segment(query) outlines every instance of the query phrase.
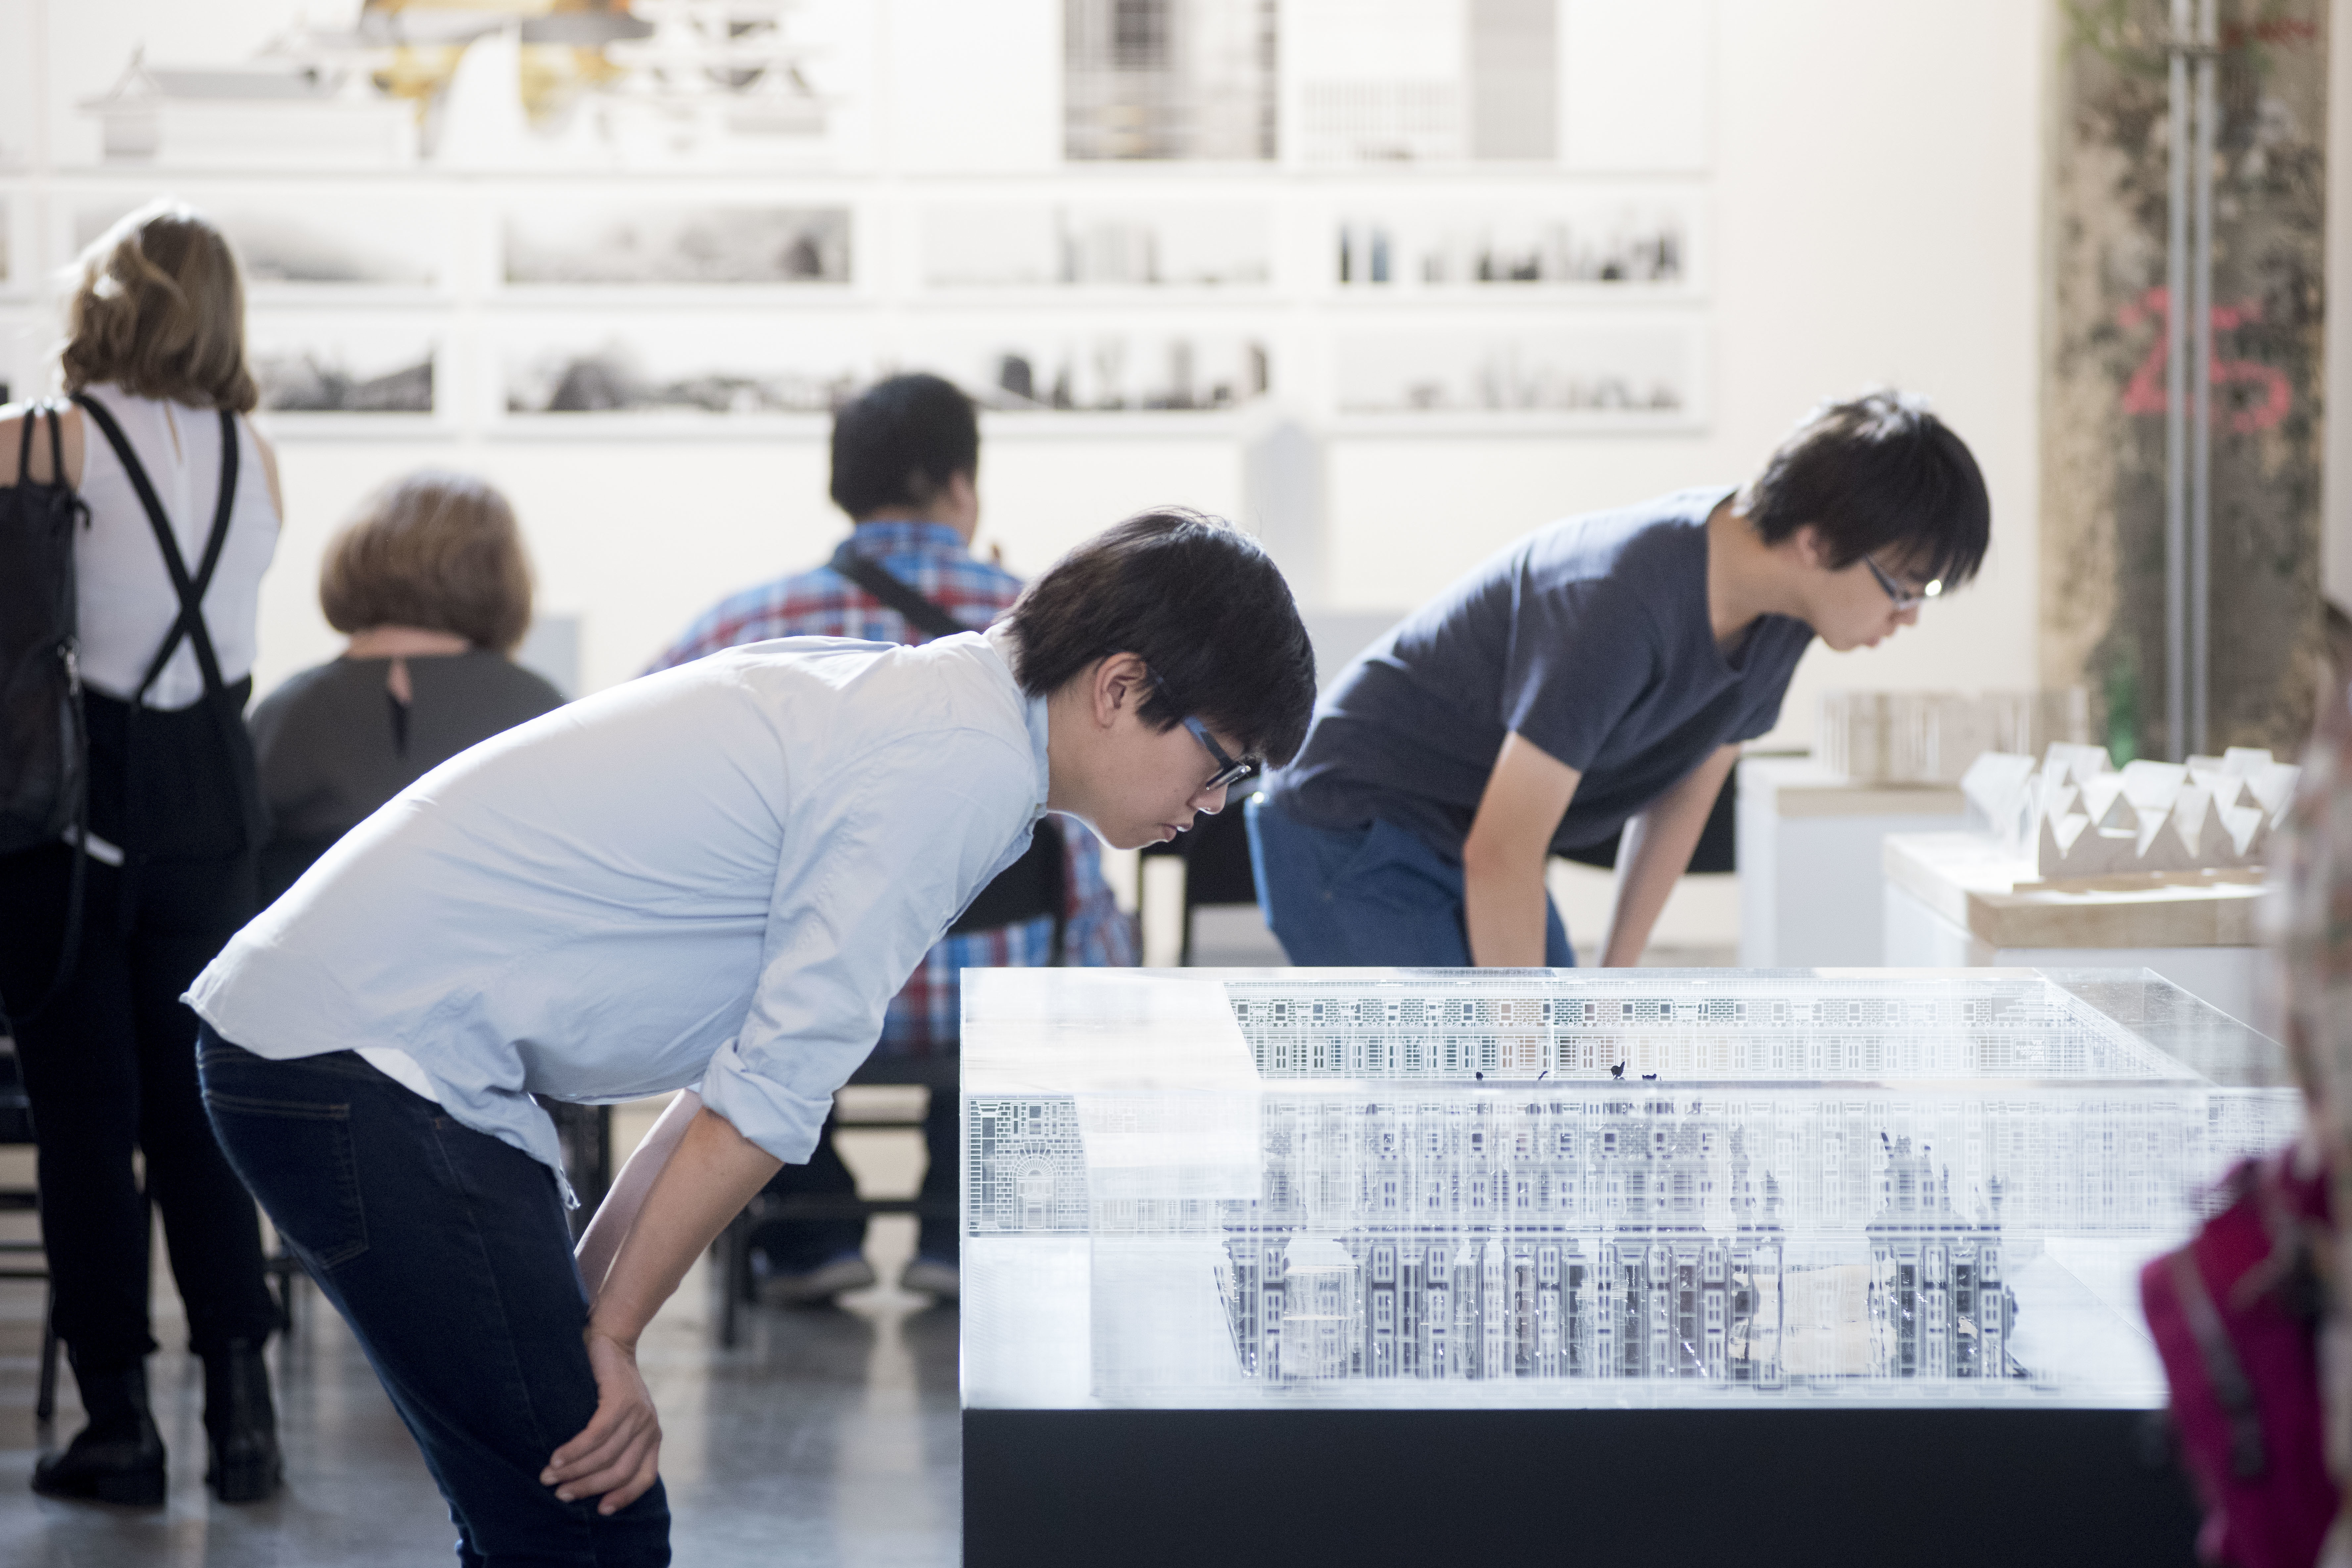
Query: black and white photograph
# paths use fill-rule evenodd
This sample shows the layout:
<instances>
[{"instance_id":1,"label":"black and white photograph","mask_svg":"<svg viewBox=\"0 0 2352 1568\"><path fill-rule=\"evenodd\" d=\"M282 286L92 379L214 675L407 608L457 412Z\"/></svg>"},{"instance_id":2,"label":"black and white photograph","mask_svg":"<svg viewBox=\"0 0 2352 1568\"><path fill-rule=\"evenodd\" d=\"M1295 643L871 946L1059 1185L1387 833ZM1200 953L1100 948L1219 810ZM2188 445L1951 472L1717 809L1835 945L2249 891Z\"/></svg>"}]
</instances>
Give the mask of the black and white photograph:
<instances>
[{"instance_id":1,"label":"black and white photograph","mask_svg":"<svg viewBox=\"0 0 2352 1568\"><path fill-rule=\"evenodd\" d=\"M1234 411L1265 396L1273 384L1267 339L1246 331L1126 329L1108 322L1087 329L1043 325L992 332L950 328L925 334L920 343L907 345L904 368L935 371L956 382L984 407L1008 413L1060 412L1110 416L1145 414L1194 415Z\"/></svg>"},{"instance_id":2,"label":"black and white photograph","mask_svg":"<svg viewBox=\"0 0 2352 1568\"><path fill-rule=\"evenodd\" d=\"M924 283L937 289L1004 289L1072 288L1255 289L1267 285L1273 271L1272 212L1263 204L1167 203L1131 206L971 204L929 207L922 216Z\"/></svg>"},{"instance_id":3,"label":"black and white photograph","mask_svg":"<svg viewBox=\"0 0 2352 1568\"><path fill-rule=\"evenodd\" d=\"M1696 189L1674 189L1649 195L1598 195L1574 204L1558 201L1532 207L1522 199L1435 205L1400 200L1345 212L1335 221L1328 276L1348 289L1477 289L1488 285L1594 286L1616 292L1693 294L1700 287L1701 200Z\"/></svg>"},{"instance_id":4,"label":"black and white photograph","mask_svg":"<svg viewBox=\"0 0 2352 1568\"><path fill-rule=\"evenodd\" d=\"M608 425L607 416L639 422L691 423L768 416L824 416L873 378L873 347L856 329L768 325L750 331L723 315L667 315L627 318L569 317L513 331L496 350L497 405L506 424L545 418L545 427Z\"/></svg>"},{"instance_id":5,"label":"black and white photograph","mask_svg":"<svg viewBox=\"0 0 2352 1568\"><path fill-rule=\"evenodd\" d=\"M264 198L234 191L205 204L206 214L236 247L247 282L259 293L341 293L358 289L417 294L446 289L450 274L447 215L435 204L398 198L362 200L284 191ZM188 199L174 187L159 185L137 200L71 203L71 244L77 251L93 241L125 214L154 198Z\"/></svg>"},{"instance_id":6,"label":"black and white photograph","mask_svg":"<svg viewBox=\"0 0 2352 1568\"><path fill-rule=\"evenodd\" d=\"M502 279L510 286L844 285L852 279L852 212L845 205L804 206L740 203L518 204L502 214Z\"/></svg>"},{"instance_id":7,"label":"black and white photograph","mask_svg":"<svg viewBox=\"0 0 2352 1568\"><path fill-rule=\"evenodd\" d=\"M260 392L260 411L271 416L343 415L385 416L406 421L427 419L441 412L436 341L430 331L340 320L318 320L307 311L295 316L274 316L256 323L251 332L250 364Z\"/></svg>"},{"instance_id":8,"label":"black and white photograph","mask_svg":"<svg viewBox=\"0 0 2352 1568\"><path fill-rule=\"evenodd\" d=\"M1541 416L1573 422L1691 428L1700 424L1701 331L1696 321L1628 320L1507 327L1464 323L1451 330L1402 328L1350 333L1336 342L1332 369L1338 411L1344 416Z\"/></svg>"}]
</instances>

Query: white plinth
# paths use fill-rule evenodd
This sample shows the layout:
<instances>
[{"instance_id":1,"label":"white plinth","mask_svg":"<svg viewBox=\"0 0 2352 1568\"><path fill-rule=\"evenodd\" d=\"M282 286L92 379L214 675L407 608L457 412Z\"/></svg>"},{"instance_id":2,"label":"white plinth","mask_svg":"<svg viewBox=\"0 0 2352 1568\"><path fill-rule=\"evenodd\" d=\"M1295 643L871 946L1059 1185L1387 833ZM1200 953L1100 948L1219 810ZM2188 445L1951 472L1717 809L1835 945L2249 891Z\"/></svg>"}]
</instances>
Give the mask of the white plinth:
<instances>
[{"instance_id":1,"label":"white plinth","mask_svg":"<svg viewBox=\"0 0 2352 1568\"><path fill-rule=\"evenodd\" d=\"M1883 946L1883 843L1889 835L1956 829L1965 822L1965 802L1957 788L1854 785L1803 758L1754 757L1739 763L1737 826L1740 907L1738 962L1744 967L1853 967L1877 964Z\"/></svg>"},{"instance_id":2,"label":"white plinth","mask_svg":"<svg viewBox=\"0 0 2352 1568\"><path fill-rule=\"evenodd\" d=\"M2041 881L2031 864L2009 861L1993 840L1971 834L1931 834L1891 837L1885 847L1882 963L1895 968L2017 967L2043 969L2146 967L2235 1019L2259 1022L2263 1013L2257 995L2264 957L2253 933L2253 910L2262 892L2260 873L2244 871L2140 875L2065 881Z\"/></svg>"}]
</instances>

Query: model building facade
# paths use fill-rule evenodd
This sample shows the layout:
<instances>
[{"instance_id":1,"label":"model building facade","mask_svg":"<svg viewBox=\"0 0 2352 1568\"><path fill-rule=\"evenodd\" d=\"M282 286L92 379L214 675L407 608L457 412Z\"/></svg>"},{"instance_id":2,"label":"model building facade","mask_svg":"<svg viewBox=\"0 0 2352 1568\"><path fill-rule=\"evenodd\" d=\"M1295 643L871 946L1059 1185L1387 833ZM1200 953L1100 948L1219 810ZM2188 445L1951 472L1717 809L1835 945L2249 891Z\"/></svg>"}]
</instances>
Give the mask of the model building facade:
<instances>
[{"instance_id":1,"label":"model building facade","mask_svg":"<svg viewBox=\"0 0 2352 1568\"><path fill-rule=\"evenodd\" d=\"M2219 1170L2290 1134L2292 1091L2213 1078L2085 996L2032 974L1850 979L1766 973L1638 977L1405 972L1378 979L1232 978L1213 984L1233 1027L1227 1074L1171 1093L967 1094L967 1216L971 1238L1083 1235L1090 1250L1098 1393L1234 1380L1251 1385L1671 1383L1758 1391L2059 1385L2068 1370L2032 1346L2039 1280L2049 1319L2099 1308L2101 1258L2122 1269L2192 1226L2204 1200L2182 1173ZM1156 1342L1207 1315L1221 1331L1223 1369Z\"/></svg>"}]
</instances>

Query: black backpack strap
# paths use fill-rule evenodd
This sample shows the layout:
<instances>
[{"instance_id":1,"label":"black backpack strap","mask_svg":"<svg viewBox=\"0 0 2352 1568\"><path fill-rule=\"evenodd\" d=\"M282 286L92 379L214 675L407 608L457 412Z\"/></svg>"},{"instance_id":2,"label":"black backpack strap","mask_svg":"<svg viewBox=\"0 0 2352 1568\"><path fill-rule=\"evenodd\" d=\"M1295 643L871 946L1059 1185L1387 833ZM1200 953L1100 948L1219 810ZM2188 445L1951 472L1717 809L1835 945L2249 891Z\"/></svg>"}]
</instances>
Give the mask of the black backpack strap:
<instances>
[{"instance_id":1,"label":"black backpack strap","mask_svg":"<svg viewBox=\"0 0 2352 1568\"><path fill-rule=\"evenodd\" d=\"M74 743L80 756L76 769L77 796L71 841L73 855L68 876L67 907L58 960L49 986L40 1002L14 1020L18 1026L44 1016L67 990L77 973L86 900L89 793L87 722L82 719L78 675L73 678ZM71 490L63 458L61 428L64 409L45 400L30 406L21 422L17 484L30 484L29 462L35 424L47 413L53 468L51 484ZM75 507L85 527L89 525L89 510L76 497Z\"/></svg>"},{"instance_id":2,"label":"black backpack strap","mask_svg":"<svg viewBox=\"0 0 2352 1568\"><path fill-rule=\"evenodd\" d=\"M48 414L49 443L51 448L53 473L51 483L72 493L72 486L66 473L63 455L62 426L64 410L62 406L46 402L37 406ZM77 493L76 505L86 528L89 521L88 508L80 502ZM24 471L20 459L20 479Z\"/></svg>"},{"instance_id":3,"label":"black backpack strap","mask_svg":"<svg viewBox=\"0 0 2352 1568\"><path fill-rule=\"evenodd\" d=\"M827 564L834 572L858 585L880 603L900 614L910 626L933 637L951 636L977 629L961 622L940 605L894 575L876 561L855 552L853 540L845 540Z\"/></svg>"}]
</instances>

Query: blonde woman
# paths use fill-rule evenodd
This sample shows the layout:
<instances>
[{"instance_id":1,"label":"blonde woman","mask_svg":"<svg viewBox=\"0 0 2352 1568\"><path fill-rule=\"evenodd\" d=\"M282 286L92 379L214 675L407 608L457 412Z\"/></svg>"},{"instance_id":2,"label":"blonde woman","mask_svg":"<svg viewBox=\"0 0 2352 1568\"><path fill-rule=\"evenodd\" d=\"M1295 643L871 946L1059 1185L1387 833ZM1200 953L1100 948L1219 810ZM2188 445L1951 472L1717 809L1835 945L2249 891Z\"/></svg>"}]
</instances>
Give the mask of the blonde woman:
<instances>
[{"instance_id":1,"label":"blonde woman","mask_svg":"<svg viewBox=\"0 0 2352 1568\"><path fill-rule=\"evenodd\" d=\"M368 500L329 547L320 573L320 602L328 621L352 639L341 658L292 676L255 710L251 724L273 830L261 859L262 902L271 902L335 841L415 779L471 745L561 705L564 699L551 684L510 660L531 620L531 575L512 508L496 489L471 475L425 470L394 480Z\"/></svg>"},{"instance_id":2,"label":"blonde woman","mask_svg":"<svg viewBox=\"0 0 2352 1568\"><path fill-rule=\"evenodd\" d=\"M62 474L90 510L75 544L79 645L90 747L88 831L79 838L0 857L0 995L8 1005L37 1131L44 1240L56 1292L55 1323L69 1352L89 1423L67 1448L39 1460L32 1486L48 1496L152 1506L165 1500L165 1452L149 1409L143 1359L156 1347L149 1328L149 1204L159 1209L193 1348L205 1363L209 1480L223 1501L258 1500L278 1489L280 1466L263 1343L275 1324L254 1204L216 1146L196 1087L194 1016L178 1000L194 976L253 911L260 806L241 714L251 687L259 583L275 550L281 514L273 452L245 418L257 399L245 354L243 291L236 259L217 230L187 207L160 203L126 216L83 253L68 309L62 381L77 402L62 413ZM26 408L0 409L0 487L55 482L45 416L25 474L16 472ZM64 951L76 855L87 878L75 951ZM167 541L201 610L184 618ZM134 1173L133 1152L144 1153L144 1191Z\"/></svg>"}]
</instances>

